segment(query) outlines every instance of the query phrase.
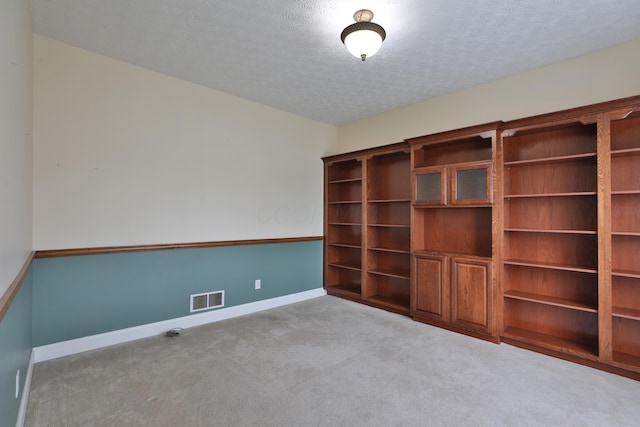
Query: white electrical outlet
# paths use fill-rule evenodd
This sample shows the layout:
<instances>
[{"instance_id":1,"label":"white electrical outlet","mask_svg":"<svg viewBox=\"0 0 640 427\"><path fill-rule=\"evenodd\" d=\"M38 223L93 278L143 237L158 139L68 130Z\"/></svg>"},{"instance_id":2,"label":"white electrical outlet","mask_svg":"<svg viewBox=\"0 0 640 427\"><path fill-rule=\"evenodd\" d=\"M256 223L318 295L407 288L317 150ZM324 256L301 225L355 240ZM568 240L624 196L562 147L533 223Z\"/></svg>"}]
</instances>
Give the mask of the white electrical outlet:
<instances>
[{"instance_id":1,"label":"white electrical outlet","mask_svg":"<svg viewBox=\"0 0 640 427\"><path fill-rule=\"evenodd\" d=\"M257 290L261 289L261 281L260 279L256 279L255 282L255 289Z\"/></svg>"},{"instance_id":2,"label":"white electrical outlet","mask_svg":"<svg viewBox=\"0 0 640 427\"><path fill-rule=\"evenodd\" d=\"M15 389L15 396L16 400L19 396L20 390L20 370L17 370L16 376Z\"/></svg>"}]
</instances>

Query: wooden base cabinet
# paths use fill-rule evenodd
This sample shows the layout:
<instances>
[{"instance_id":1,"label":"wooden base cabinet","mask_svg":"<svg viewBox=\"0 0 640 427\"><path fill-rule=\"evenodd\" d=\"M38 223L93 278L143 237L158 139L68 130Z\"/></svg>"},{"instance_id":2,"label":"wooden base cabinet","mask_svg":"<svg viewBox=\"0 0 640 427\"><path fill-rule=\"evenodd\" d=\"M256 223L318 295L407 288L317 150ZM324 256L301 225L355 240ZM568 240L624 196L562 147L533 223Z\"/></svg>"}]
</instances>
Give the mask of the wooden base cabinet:
<instances>
[{"instance_id":1,"label":"wooden base cabinet","mask_svg":"<svg viewBox=\"0 0 640 427\"><path fill-rule=\"evenodd\" d=\"M482 338L489 339L495 335L493 300L493 271L491 259L433 254L420 254L415 256L415 304L412 310L413 318L419 321L473 335L480 334Z\"/></svg>"},{"instance_id":2,"label":"wooden base cabinet","mask_svg":"<svg viewBox=\"0 0 640 427\"><path fill-rule=\"evenodd\" d=\"M500 170L494 166L498 154L496 148L499 135L497 123L408 140L412 147L412 252L413 256L412 315L416 320L488 340L499 342L495 320L497 279L493 273L494 255L499 253L499 227L499 209L493 206L495 189L500 192L496 177Z\"/></svg>"}]
</instances>

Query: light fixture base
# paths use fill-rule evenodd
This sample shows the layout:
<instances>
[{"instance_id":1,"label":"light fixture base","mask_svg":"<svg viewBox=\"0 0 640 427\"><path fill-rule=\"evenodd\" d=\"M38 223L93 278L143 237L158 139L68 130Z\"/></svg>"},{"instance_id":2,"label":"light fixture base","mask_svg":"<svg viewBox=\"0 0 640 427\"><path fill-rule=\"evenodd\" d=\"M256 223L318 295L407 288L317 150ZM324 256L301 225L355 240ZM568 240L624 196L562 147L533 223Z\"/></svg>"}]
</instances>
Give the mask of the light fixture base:
<instances>
[{"instance_id":1,"label":"light fixture base","mask_svg":"<svg viewBox=\"0 0 640 427\"><path fill-rule=\"evenodd\" d=\"M372 11L367 9L363 9L356 11L353 16L353 19L357 22L371 22L371 19L372 21L374 15Z\"/></svg>"}]
</instances>

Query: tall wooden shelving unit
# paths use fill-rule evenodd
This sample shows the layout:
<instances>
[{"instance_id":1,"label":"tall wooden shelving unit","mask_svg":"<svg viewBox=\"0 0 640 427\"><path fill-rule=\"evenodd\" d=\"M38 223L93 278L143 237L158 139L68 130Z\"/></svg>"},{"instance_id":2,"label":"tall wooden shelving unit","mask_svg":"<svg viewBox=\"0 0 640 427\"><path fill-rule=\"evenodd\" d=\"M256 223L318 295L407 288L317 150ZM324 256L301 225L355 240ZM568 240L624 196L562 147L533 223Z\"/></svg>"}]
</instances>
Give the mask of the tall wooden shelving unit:
<instances>
[{"instance_id":1,"label":"tall wooden shelving unit","mask_svg":"<svg viewBox=\"0 0 640 427\"><path fill-rule=\"evenodd\" d=\"M611 331L612 349L611 362L614 366L640 372L640 116L640 105L634 112L622 111L620 117L612 117L609 128L611 142L610 157L611 223Z\"/></svg>"},{"instance_id":2,"label":"tall wooden shelving unit","mask_svg":"<svg viewBox=\"0 0 640 427\"><path fill-rule=\"evenodd\" d=\"M323 158L325 165L325 287L328 293L403 314L409 314L410 290L410 153L407 143L400 143L374 149Z\"/></svg>"},{"instance_id":3,"label":"tall wooden shelving unit","mask_svg":"<svg viewBox=\"0 0 640 427\"><path fill-rule=\"evenodd\" d=\"M597 213L597 126L594 118L591 123L573 122L551 125L545 123L504 130L504 265L504 326L502 336L594 360L598 359L598 258Z\"/></svg>"},{"instance_id":4,"label":"tall wooden shelving unit","mask_svg":"<svg viewBox=\"0 0 640 427\"><path fill-rule=\"evenodd\" d=\"M394 150L384 153L374 154L367 158L366 231L367 266L363 292L363 298L373 304L383 306L398 312L408 314L410 302L410 184L410 154L408 148L401 151Z\"/></svg>"},{"instance_id":5,"label":"tall wooden shelving unit","mask_svg":"<svg viewBox=\"0 0 640 427\"><path fill-rule=\"evenodd\" d=\"M416 320L495 342L501 341L640 380L640 96L507 122L499 122L415 138L399 144L325 158L325 287L328 293L411 316Z\"/></svg>"},{"instance_id":6,"label":"tall wooden shelving unit","mask_svg":"<svg viewBox=\"0 0 640 427\"><path fill-rule=\"evenodd\" d=\"M325 201L326 205L325 218L325 285L327 291L336 295L356 300L360 299L362 280L362 243L363 231L362 204L363 182L363 160L359 158L337 159L325 166Z\"/></svg>"},{"instance_id":7,"label":"tall wooden shelving unit","mask_svg":"<svg viewBox=\"0 0 640 427\"><path fill-rule=\"evenodd\" d=\"M501 339L509 343L635 378L640 379L640 114L640 96L506 123L503 127L504 179L504 259L501 275L504 286Z\"/></svg>"},{"instance_id":8,"label":"tall wooden shelving unit","mask_svg":"<svg viewBox=\"0 0 640 427\"><path fill-rule=\"evenodd\" d=\"M486 125L407 140L412 146L413 217L412 242L413 267L412 290L412 316L417 320L497 342L496 313L497 281L494 273L494 253L499 245L499 239L493 239L499 232L498 210L493 207L495 189L496 173L500 170L494 168L498 153L496 146L499 136L498 123Z\"/></svg>"}]
</instances>

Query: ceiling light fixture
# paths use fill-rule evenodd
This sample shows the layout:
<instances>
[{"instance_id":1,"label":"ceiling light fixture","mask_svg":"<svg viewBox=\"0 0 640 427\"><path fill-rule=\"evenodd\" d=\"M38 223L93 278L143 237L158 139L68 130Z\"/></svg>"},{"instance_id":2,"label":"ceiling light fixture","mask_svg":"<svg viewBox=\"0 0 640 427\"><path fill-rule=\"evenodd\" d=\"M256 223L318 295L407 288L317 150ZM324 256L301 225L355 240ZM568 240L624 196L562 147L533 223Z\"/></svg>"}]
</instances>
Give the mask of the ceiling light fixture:
<instances>
[{"instance_id":1,"label":"ceiling light fixture","mask_svg":"<svg viewBox=\"0 0 640 427\"><path fill-rule=\"evenodd\" d=\"M362 59L362 61L369 57L373 56L380 48L382 43L386 37L386 33L383 27L370 21L374 16L372 11L365 9L356 11L353 17L356 22L346 27L342 32L341 39L351 54Z\"/></svg>"}]
</instances>

